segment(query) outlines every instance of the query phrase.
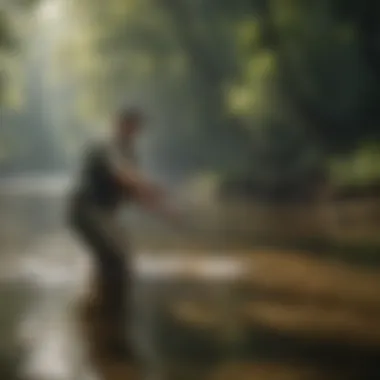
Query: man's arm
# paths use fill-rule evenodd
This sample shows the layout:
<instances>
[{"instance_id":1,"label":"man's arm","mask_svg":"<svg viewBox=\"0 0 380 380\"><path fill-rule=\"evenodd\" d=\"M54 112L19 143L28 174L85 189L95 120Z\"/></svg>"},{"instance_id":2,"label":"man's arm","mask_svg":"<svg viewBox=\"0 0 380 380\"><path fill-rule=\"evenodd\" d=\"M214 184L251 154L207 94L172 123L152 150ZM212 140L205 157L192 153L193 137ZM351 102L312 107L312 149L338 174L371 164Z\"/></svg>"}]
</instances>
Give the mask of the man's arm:
<instances>
[{"instance_id":1,"label":"man's arm","mask_svg":"<svg viewBox=\"0 0 380 380\"><path fill-rule=\"evenodd\" d=\"M131 191L136 200L145 202L152 198L158 195L158 189L146 179L134 164L131 162L116 156L111 157L111 167L112 173L117 180L127 191Z\"/></svg>"},{"instance_id":2,"label":"man's arm","mask_svg":"<svg viewBox=\"0 0 380 380\"><path fill-rule=\"evenodd\" d=\"M175 207L174 207L168 203L169 198L164 190L159 186L149 181L140 171L134 161L133 157L128 157L116 148L118 147L110 146L107 153L108 162L111 172L119 182L127 191L132 193L133 199L148 211L166 219L173 225L178 226L183 224L182 218Z\"/></svg>"},{"instance_id":3,"label":"man's arm","mask_svg":"<svg viewBox=\"0 0 380 380\"><path fill-rule=\"evenodd\" d=\"M167 197L163 189L158 186L147 181L138 170L131 165L127 165L123 170L116 170L115 174L120 182L128 189L132 189L135 200L148 211L166 219L177 225L182 223L180 216L175 208L169 206L167 202Z\"/></svg>"},{"instance_id":4,"label":"man's arm","mask_svg":"<svg viewBox=\"0 0 380 380\"><path fill-rule=\"evenodd\" d=\"M109 162L112 173L119 182L127 191L131 191L135 200L151 212L153 212L167 218L173 219L175 215L175 211L168 207L165 203L165 193L160 187L148 181L138 169L132 160L125 159L119 151L115 150L111 150L108 152Z\"/></svg>"}]
</instances>

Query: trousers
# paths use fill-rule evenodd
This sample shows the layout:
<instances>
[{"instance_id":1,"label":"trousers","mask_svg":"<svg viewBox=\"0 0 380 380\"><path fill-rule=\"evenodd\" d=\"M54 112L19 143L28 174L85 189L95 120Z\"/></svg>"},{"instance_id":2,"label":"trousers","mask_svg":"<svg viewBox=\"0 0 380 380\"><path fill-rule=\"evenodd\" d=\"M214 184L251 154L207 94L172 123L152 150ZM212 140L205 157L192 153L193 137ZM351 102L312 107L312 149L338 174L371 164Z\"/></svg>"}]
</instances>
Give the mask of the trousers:
<instances>
[{"instance_id":1,"label":"trousers","mask_svg":"<svg viewBox=\"0 0 380 380\"><path fill-rule=\"evenodd\" d=\"M129 251L129 243L123 227L117 220L114 214L103 210L95 205L84 202L77 201L72 204L70 215L70 222L71 226L81 239L87 246L92 254L95 266L95 273L100 285L101 295L101 308L107 321L113 332L111 339L124 341L131 323L131 269Z\"/></svg>"}]
</instances>

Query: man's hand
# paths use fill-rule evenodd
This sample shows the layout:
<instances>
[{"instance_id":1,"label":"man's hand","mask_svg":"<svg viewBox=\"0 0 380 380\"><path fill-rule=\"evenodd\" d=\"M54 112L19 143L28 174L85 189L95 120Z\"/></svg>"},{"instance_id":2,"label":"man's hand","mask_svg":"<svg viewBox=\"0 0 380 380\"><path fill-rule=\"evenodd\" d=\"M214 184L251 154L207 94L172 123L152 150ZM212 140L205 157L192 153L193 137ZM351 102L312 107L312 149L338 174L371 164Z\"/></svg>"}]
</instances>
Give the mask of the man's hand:
<instances>
[{"instance_id":1,"label":"man's hand","mask_svg":"<svg viewBox=\"0 0 380 380\"><path fill-rule=\"evenodd\" d=\"M159 187L155 185L147 184L144 183L137 187L135 193L137 200L145 206L149 208L157 204L162 202L166 195L162 188Z\"/></svg>"},{"instance_id":2,"label":"man's hand","mask_svg":"<svg viewBox=\"0 0 380 380\"><path fill-rule=\"evenodd\" d=\"M169 197L166 191L162 188L156 185L148 185L139 188L138 190L137 197L138 201L149 211L163 218L171 224L176 227L184 225L182 216L178 209L172 205L168 204Z\"/></svg>"},{"instance_id":3,"label":"man's hand","mask_svg":"<svg viewBox=\"0 0 380 380\"><path fill-rule=\"evenodd\" d=\"M180 228L184 226L184 221L183 216L176 207L169 206L165 204L157 210L157 213L167 220L168 222L176 228Z\"/></svg>"}]
</instances>

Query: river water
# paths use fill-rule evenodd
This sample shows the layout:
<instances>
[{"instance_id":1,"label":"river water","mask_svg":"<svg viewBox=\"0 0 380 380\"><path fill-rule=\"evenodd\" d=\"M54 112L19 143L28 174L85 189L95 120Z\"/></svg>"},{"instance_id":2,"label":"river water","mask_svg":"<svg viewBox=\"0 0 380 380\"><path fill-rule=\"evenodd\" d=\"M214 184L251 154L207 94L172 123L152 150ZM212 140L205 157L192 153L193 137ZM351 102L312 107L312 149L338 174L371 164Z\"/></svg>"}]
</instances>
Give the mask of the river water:
<instances>
[{"instance_id":1,"label":"river water","mask_svg":"<svg viewBox=\"0 0 380 380\"><path fill-rule=\"evenodd\" d=\"M141 244L141 236L136 239L135 262L135 341L148 373L155 379L260 379L265 380L322 379L380 379L380 277L377 269L364 269L312 256L305 252L250 246L234 248L234 244L224 245L206 244L204 233L201 244L194 244L195 234L174 245ZM90 263L84 250L63 227L61 209L51 207L55 202L40 198L39 202L2 202L3 210L10 210L2 219L9 235L3 234L0 269L0 378L6 380L76 380L97 379L103 371L99 363L92 362L88 352L92 344L78 323L78 305L88 291ZM102 377L106 380L126 379L126 375L119 371ZM29 219L22 215L17 221L15 210L26 207ZM10 228L12 218L18 232ZM49 214L40 210L51 210Z\"/></svg>"}]
</instances>

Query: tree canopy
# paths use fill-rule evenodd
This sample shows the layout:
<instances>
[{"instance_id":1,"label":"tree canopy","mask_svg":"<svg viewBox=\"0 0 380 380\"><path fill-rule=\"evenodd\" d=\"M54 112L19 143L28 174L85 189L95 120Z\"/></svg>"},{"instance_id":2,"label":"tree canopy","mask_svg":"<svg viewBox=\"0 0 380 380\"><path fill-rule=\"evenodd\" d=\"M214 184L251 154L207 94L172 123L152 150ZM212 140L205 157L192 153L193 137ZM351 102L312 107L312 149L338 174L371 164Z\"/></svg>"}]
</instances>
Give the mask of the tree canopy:
<instances>
[{"instance_id":1,"label":"tree canopy","mask_svg":"<svg viewBox=\"0 0 380 380\"><path fill-rule=\"evenodd\" d=\"M380 14L378 2L370 0L357 1L327 0L239 0L233 1L165 0L84 0L76 2L56 1L61 4L59 22L62 29L50 52L47 70L50 80L47 93L59 93L58 103L72 118L67 120L64 134L74 142L80 134L78 125L89 125L90 129L107 118L121 102L136 102L144 105L152 121L149 154L157 167L170 167L172 173L204 169L233 173L244 172L267 187L284 182L299 183L310 178L310 173L319 173L329 156L360 154L363 144L379 138L377 103L380 95L380 49L377 45L379 30L377 21ZM0 36L3 46L8 38L2 26Z\"/></svg>"}]
</instances>

